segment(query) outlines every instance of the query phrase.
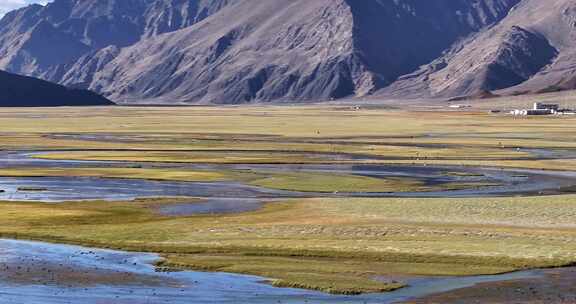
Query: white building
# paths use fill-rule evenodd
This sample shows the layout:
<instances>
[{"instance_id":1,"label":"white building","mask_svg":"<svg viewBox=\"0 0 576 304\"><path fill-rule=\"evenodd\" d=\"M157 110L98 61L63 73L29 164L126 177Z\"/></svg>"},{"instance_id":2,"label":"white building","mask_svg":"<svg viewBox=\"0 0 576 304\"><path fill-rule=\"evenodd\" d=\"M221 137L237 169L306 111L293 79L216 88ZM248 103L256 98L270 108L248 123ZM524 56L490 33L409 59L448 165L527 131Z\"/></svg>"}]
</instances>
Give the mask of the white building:
<instances>
[{"instance_id":1,"label":"white building","mask_svg":"<svg viewBox=\"0 0 576 304\"><path fill-rule=\"evenodd\" d=\"M545 115L550 115L557 114L560 108L561 107L557 104L545 103L535 102L533 108L531 109L519 109L511 111L510 114L517 116L524 116Z\"/></svg>"},{"instance_id":2,"label":"white building","mask_svg":"<svg viewBox=\"0 0 576 304\"><path fill-rule=\"evenodd\" d=\"M558 111L560 107L559 104L545 103L536 102L534 105L533 110L547 110L555 112L553 113L558 112Z\"/></svg>"}]
</instances>

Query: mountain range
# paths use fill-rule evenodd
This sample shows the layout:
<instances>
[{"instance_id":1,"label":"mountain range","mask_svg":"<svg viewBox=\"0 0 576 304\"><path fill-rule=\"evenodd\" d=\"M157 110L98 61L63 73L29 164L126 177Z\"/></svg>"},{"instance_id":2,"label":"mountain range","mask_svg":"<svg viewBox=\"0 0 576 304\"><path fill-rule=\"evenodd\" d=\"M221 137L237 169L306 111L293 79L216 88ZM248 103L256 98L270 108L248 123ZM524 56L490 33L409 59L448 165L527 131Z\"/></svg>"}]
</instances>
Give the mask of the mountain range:
<instances>
[{"instance_id":1,"label":"mountain range","mask_svg":"<svg viewBox=\"0 0 576 304\"><path fill-rule=\"evenodd\" d=\"M19 74L37 77L75 88L90 89L120 103L191 103L236 104L258 102L306 102L365 96L415 98L473 96L512 95L572 89L576 89L576 1L566 0L56 0L44 6L32 5L9 13L0 20L0 69Z\"/></svg>"}]
</instances>

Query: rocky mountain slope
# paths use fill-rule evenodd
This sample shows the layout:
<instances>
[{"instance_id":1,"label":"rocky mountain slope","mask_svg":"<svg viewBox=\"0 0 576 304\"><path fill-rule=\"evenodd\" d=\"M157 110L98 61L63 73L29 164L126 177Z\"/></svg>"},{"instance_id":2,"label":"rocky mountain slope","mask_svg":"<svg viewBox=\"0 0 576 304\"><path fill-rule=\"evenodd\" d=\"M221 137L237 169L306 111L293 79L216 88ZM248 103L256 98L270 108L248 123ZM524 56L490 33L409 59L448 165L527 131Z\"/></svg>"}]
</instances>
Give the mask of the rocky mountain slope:
<instances>
[{"instance_id":1,"label":"rocky mountain slope","mask_svg":"<svg viewBox=\"0 0 576 304\"><path fill-rule=\"evenodd\" d=\"M576 88L576 2L571 0L523 0L510 12L508 16L494 26L471 36L467 39L456 44L442 56L413 73L404 76L391 85L383 89L380 93L385 95L408 96L443 96L474 95L480 92L500 90L505 94L518 94Z\"/></svg>"},{"instance_id":2,"label":"rocky mountain slope","mask_svg":"<svg viewBox=\"0 0 576 304\"><path fill-rule=\"evenodd\" d=\"M29 107L52 106L78 106L113 105L113 103L107 99L90 91L77 89L70 89L63 86L30 77L22 76L0 71L0 107Z\"/></svg>"},{"instance_id":3,"label":"rocky mountain slope","mask_svg":"<svg viewBox=\"0 0 576 304\"><path fill-rule=\"evenodd\" d=\"M75 87L89 88L119 102L198 103L225 103L314 101L365 95L416 97L472 95L481 92L505 89L510 93L573 88L576 84L571 63L576 63L573 44L576 10L571 0L315 0L56 0L46 6L35 5L9 13L0 22L0 69L37 77Z\"/></svg>"}]
</instances>

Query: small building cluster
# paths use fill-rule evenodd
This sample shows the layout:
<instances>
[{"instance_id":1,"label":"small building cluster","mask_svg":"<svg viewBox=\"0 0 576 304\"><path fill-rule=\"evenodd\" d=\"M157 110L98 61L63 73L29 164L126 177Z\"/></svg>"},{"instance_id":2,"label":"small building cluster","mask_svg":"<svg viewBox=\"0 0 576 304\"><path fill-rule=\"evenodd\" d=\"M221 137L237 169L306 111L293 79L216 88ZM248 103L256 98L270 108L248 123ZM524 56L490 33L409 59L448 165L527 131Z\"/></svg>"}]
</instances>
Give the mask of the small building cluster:
<instances>
[{"instance_id":1,"label":"small building cluster","mask_svg":"<svg viewBox=\"0 0 576 304\"><path fill-rule=\"evenodd\" d=\"M511 110L510 114L518 116L526 116L545 115L568 114L576 114L575 110L565 109L561 109L559 104L547 103L535 102L532 109L521 109Z\"/></svg>"}]
</instances>

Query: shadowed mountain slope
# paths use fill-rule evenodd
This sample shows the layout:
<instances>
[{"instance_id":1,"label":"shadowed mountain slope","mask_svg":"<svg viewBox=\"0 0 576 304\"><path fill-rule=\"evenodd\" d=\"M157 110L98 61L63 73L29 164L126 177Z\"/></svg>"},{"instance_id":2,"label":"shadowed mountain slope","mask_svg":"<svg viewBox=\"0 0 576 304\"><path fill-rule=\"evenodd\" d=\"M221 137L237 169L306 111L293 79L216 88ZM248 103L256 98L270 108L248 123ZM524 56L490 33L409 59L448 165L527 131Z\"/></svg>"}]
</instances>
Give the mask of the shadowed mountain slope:
<instances>
[{"instance_id":1,"label":"shadowed mountain slope","mask_svg":"<svg viewBox=\"0 0 576 304\"><path fill-rule=\"evenodd\" d=\"M78 106L113 105L113 103L105 98L90 91L75 89L71 89L34 78L16 75L6 72L0 71L0 107L30 107L53 106Z\"/></svg>"}]
</instances>

